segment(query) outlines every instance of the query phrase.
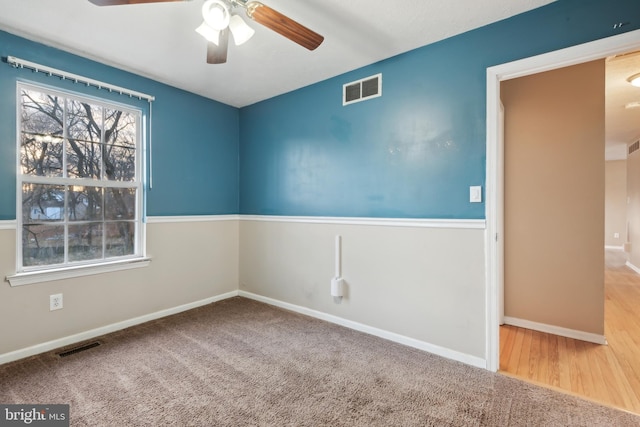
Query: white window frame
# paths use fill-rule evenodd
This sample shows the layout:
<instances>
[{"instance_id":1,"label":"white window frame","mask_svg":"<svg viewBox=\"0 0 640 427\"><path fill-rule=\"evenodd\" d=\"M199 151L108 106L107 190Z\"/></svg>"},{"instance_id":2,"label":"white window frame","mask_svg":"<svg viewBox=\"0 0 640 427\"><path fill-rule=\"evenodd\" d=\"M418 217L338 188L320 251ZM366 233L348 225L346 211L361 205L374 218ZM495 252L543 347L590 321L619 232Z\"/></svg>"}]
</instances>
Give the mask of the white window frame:
<instances>
[{"instance_id":1,"label":"white window frame","mask_svg":"<svg viewBox=\"0 0 640 427\"><path fill-rule=\"evenodd\" d=\"M146 226L143 220L144 180L144 116L141 109L128 105L69 91L62 90L48 86L19 81L16 86L16 244L16 274L6 278L12 286L56 280L148 266L150 260L146 255ZM58 96L77 101L125 112L134 115L137 121L136 134L135 182L121 183L117 181L108 181L109 185L105 185L105 180L79 179L66 177L66 158L63 167L63 177L24 177L21 172L21 113L22 107L21 94L23 90L30 90ZM97 185L104 188L113 187L136 188L134 253L125 256L73 262L69 262L66 256L63 264L54 264L39 266L23 266L22 237L23 230L22 199L22 186L24 182L68 185L73 181L80 185ZM65 238L65 249L69 243ZM64 138L68 137L65 129Z\"/></svg>"}]
</instances>

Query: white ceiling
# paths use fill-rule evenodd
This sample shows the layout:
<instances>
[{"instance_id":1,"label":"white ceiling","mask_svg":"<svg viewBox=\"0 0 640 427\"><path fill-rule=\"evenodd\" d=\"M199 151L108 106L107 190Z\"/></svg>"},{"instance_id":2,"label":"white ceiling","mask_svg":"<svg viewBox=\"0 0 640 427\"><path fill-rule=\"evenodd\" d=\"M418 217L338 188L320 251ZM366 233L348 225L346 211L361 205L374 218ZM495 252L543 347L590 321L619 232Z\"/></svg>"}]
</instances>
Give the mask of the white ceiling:
<instances>
[{"instance_id":1,"label":"white ceiling","mask_svg":"<svg viewBox=\"0 0 640 427\"><path fill-rule=\"evenodd\" d=\"M554 0L398 0L261 0L266 4L324 36L326 41L314 51L309 51L247 18L248 22L257 32L246 44L237 47L231 43L226 64L206 65L206 41L193 30L202 22L201 7L204 0L182 2L98 7L84 0L0 0L0 28L75 53L238 107L245 106L343 73L410 50L552 2Z\"/></svg>"},{"instance_id":2,"label":"white ceiling","mask_svg":"<svg viewBox=\"0 0 640 427\"><path fill-rule=\"evenodd\" d=\"M627 80L632 75L640 73L640 52L619 55L606 60L606 97L605 108L606 114L605 129L607 151L606 156L607 160L626 159L628 144L640 137L640 88L630 85ZM633 108L625 108L626 105L633 102L639 103L639 107Z\"/></svg>"},{"instance_id":3,"label":"white ceiling","mask_svg":"<svg viewBox=\"0 0 640 427\"><path fill-rule=\"evenodd\" d=\"M413 49L550 3L555 0L346 0L261 0L267 5L283 13L324 36L326 41L314 51L309 51L251 20L245 19L256 31L255 37L240 47L230 44L227 64L214 65L206 64L206 41L193 30L203 21L200 10L204 0L182 2L98 7L85 0L0 0L0 29L148 77L233 106L242 107L343 73ZM620 106L632 101L640 101L640 89L632 88L625 80L632 71L640 73L640 56L622 61L607 63L607 151L618 158L630 140L639 136L638 128L640 109L626 110Z\"/></svg>"}]
</instances>

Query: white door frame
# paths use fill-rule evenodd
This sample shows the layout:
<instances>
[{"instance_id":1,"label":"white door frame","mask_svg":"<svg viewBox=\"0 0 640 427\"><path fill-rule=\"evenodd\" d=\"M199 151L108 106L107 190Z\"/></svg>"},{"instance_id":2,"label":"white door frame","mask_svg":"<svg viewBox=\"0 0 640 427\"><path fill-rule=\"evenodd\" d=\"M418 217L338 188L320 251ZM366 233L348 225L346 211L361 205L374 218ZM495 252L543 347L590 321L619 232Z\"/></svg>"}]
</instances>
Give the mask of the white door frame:
<instances>
[{"instance_id":1,"label":"white door frame","mask_svg":"<svg viewBox=\"0 0 640 427\"><path fill-rule=\"evenodd\" d=\"M503 167L503 142L500 137L502 130L500 116L500 82L506 80L578 64L618 54L640 49L640 29L630 32L536 56L487 68L486 145L486 204L485 208L486 226L485 245L486 279L486 359L487 369L496 372L499 367L499 326L503 300L501 279L504 267L502 246L503 236Z\"/></svg>"}]
</instances>

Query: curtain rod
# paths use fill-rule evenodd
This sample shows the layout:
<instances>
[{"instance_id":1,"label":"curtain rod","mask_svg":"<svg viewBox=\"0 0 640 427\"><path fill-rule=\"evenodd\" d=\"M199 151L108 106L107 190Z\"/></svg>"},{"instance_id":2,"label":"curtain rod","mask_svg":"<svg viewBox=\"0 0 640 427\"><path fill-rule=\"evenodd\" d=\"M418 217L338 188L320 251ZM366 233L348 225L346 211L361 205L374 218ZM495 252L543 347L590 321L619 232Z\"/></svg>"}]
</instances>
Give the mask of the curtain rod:
<instances>
[{"instance_id":1,"label":"curtain rod","mask_svg":"<svg viewBox=\"0 0 640 427\"><path fill-rule=\"evenodd\" d=\"M30 69L36 72L40 72L51 76L55 76L73 81L77 83L81 83L101 89L106 89L112 92L116 92L120 94L126 95L150 102L154 101L155 97L150 95L103 82L50 67L11 56L6 56L7 63L17 68L25 68Z\"/></svg>"}]
</instances>

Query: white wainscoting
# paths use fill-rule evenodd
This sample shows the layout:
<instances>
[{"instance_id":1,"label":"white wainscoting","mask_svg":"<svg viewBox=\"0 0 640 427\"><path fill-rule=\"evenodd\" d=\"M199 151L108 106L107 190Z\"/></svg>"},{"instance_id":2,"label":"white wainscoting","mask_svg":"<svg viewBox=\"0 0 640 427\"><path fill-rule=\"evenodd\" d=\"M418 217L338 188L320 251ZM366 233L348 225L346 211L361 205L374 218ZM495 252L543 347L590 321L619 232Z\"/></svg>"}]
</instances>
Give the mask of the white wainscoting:
<instances>
[{"instance_id":1,"label":"white wainscoting","mask_svg":"<svg viewBox=\"0 0 640 427\"><path fill-rule=\"evenodd\" d=\"M15 230L17 226L17 221L15 220L0 220L0 230Z\"/></svg>"},{"instance_id":2,"label":"white wainscoting","mask_svg":"<svg viewBox=\"0 0 640 427\"><path fill-rule=\"evenodd\" d=\"M484 242L485 237L484 220L418 220L240 216L240 293L331 321L476 366L485 366L485 304L486 300ZM337 303L330 294L331 279L335 276L336 253L335 246L336 235L341 237L341 276L346 282L344 298Z\"/></svg>"},{"instance_id":3,"label":"white wainscoting","mask_svg":"<svg viewBox=\"0 0 640 427\"><path fill-rule=\"evenodd\" d=\"M7 282L0 289L0 363L40 352L149 320L232 295L237 295L239 279L238 250L239 222L237 217L213 218L174 218L170 221L163 220L147 223L146 238L147 255L154 260L147 267L107 272L81 277L57 277L51 281L24 286L11 287ZM0 276L6 277L15 273L16 231L0 231ZM63 294L63 310L49 311L49 296L53 294Z\"/></svg>"},{"instance_id":4,"label":"white wainscoting","mask_svg":"<svg viewBox=\"0 0 640 427\"><path fill-rule=\"evenodd\" d=\"M484 220L307 217L236 215L148 217L147 249L154 262L148 269L117 273L121 279L114 283L109 276L81 281L74 279L56 281L25 287L25 293L14 293L8 285L0 290L0 297L13 299L17 305L46 299L50 293L64 292L65 309L53 312L40 303L23 313L16 309L0 315L11 343L5 344L0 359L3 363L96 337L113 331L237 295L243 296L295 311L478 367L485 367L484 307L485 293L484 268ZM331 278L334 274L335 235L342 235L343 261L342 274L347 283L347 293L339 305L329 294ZM72 327L64 320L68 315L77 319L76 304L80 304L88 324L107 324L103 326L84 328L77 324ZM117 307L124 300L135 303L120 315L108 315L99 308L105 304ZM168 306L167 302L179 298L188 302L163 310L145 310L154 305ZM15 230L16 221L2 221L0 227ZM201 296L208 288L218 296ZM96 296L111 295L98 304ZM0 268L8 271L11 267L0 262ZM127 317L125 312L137 312L142 314Z\"/></svg>"},{"instance_id":5,"label":"white wainscoting","mask_svg":"<svg viewBox=\"0 0 640 427\"><path fill-rule=\"evenodd\" d=\"M483 219L437 219L405 218L374 218L352 217L325 217L303 216L274 216L252 215L240 215L240 220L255 221L293 223L324 224L349 225L381 226L398 227L434 228L455 229L485 229L487 222Z\"/></svg>"}]
</instances>

